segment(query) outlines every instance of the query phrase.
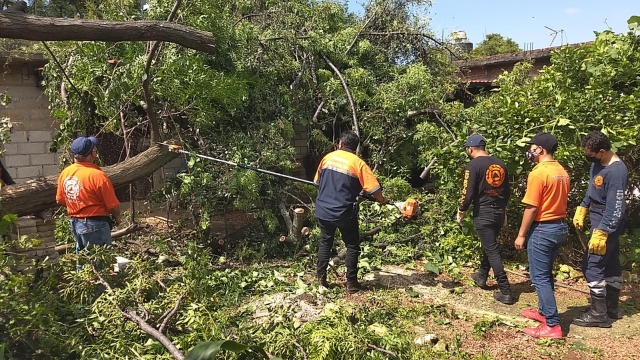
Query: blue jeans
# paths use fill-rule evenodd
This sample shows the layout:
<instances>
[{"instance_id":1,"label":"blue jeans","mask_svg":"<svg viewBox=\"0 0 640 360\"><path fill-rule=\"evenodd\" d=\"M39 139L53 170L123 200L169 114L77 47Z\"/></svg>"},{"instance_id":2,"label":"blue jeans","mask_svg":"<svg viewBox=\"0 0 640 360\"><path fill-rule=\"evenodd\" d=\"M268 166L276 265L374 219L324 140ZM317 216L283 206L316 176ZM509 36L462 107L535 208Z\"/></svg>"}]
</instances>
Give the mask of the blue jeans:
<instances>
[{"instance_id":1,"label":"blue jeans","mask_svg":"<svg viewBox=\"0 0 640 360\"><path fill-rule=\"evenodd\" d=\"M109 224L105 221L71 218L70 221L72 233L76 241L76 254L77 254L84 250L85 254L89 255L89 251L92 246L99 245L111 245L111 232ZM80 265L78 265L78 269L80 269Z\"/></svg>"},{"instance_id":2,"label":"blue jeans","mask_svg":"<svg viewBox=\"0 0 640 360\"><path fill-rule=\"evenodd\" d=\"M556 301L554 294L554 282L552 273L553 265L560 247L567 242L567 226L564 220L552 222L534 222L529 230L527 237L527 251L529 262L529 268L531 280L538 297L538 310L546 319L546 324L551 327L559 324L559 319Z\"/></svg>"}]
</instances>

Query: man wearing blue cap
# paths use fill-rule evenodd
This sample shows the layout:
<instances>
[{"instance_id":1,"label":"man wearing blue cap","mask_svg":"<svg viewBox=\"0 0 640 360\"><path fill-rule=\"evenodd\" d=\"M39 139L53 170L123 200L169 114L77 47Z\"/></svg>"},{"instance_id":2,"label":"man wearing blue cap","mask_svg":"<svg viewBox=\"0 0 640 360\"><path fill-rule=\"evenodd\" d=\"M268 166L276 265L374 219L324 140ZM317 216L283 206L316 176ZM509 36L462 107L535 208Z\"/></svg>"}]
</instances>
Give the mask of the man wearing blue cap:
<instances>
[{"instance_id":1,"label":"man wearing blue cap","mask_svg":"<svg viewBox=\"0 0 640 360\"><path fill-rule=\"evenodd\" d=\"M476 285L487 290L486 282L491 268L500 290L493 295L495 300L505 304L511 304L515 302L511 294L511 287L504 269L497 242L497 237L506 220L506 208L511 193L507 168L504 162L493 156L488 155L485 149L486 145L485 139L479 135L473 135L466 140L465 147L465 152L471 160L466 166L462 193L457 217L457 221L460 226L468 208L473 204L473 223L483 248L483 256L479 271L470 275Z\"/></svg>"},{"instance_id":2,"label":"man wearing blue cap","mask_svg":"<svg viewBox=\"0 0 640 360\"><path fill-rule=\"evenodd\" d=\"M97 150L98 140L94 137L79 137L72 142L71 151L75 163L62 170L59 176L56 199L58 204L66 206L70 219L71 229L76 241L76 254L82 250L88 251L92 245L107 245L111 243L111 230L112 224L117 225L121 222L121 217L118 200L111 182L105 173L94 162L97 157Z\"/></svg>"}]
</instances>

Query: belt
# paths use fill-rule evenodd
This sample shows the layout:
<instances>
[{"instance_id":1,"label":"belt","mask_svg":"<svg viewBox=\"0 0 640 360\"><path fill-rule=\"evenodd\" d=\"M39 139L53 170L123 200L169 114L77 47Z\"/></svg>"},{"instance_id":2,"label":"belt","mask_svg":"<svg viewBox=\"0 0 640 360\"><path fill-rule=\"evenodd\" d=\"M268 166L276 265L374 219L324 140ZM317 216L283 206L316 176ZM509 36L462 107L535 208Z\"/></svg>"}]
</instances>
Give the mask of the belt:
<instances>
[{"instance_id":1,"label":"belt","mask_svg":"<svg viewBox=\"0 0 640 360\"><path fill-rule=\"evenodd\" d=\"M90 221L88 220L97 221L103 221L107 222L111 221L111 218L108 216L92 216L88 217L71 217L72 219L82 221Z\"/></svg>"},{"instance_id":2,"label":"belt","mask_svg":"<svg viewBox=\"0 0 640 360\"><path fill-rule=\"evenodd\" d=\"M603 210L607 207L606 206L605 204L601 204L593 201L592 199L590 203L590 208L598 209Z\"/></svg>"},{"instance_id":3,"label":"belt","mask_svg":"<svg viewBox=\"0 0 640 360\"><path fill-rule=\"evenodd\" d=\"M535 224L561 224L565 223L565 220L563 219L555 219L557 220L539 221L534 221Z\"/></svg>"}]
</instances>

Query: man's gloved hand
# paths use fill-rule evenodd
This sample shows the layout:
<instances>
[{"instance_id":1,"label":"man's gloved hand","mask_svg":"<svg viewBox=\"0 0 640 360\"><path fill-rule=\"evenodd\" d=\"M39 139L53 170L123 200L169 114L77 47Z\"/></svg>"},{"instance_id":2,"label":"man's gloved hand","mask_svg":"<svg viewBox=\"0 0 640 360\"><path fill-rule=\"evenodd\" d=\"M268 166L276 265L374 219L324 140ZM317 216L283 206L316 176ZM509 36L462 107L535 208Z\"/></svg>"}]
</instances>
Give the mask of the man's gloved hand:
<instances>
[{"instance_id":1,"label":"man's gloved hand","mask_svg":"<svg viewBox=\"0 0 640 360\"><path fill-rule=\"evenodd\" d=\"M582 230L584 226L584 220L586 216L588 210L586 207L578 206L575 212L575 214L573 220L574 227L579 230Z\"/></svg>"},{"instance_id":2,"label":"man's gloved hand","mask_svg":"<svg viewBox=\"0 0 640 360\"><path fill-rule=\"evenodd\" d=\"M598 229L593 231L591 238L589 242L589 253L603 256L606 252L606 245L608 234L602 230Z\"/></svg>"},{"instance_id":3,"label":"man's gloved hand","mask_svg":"<svg viewBox=\"0 0 640 360\"><path fill-rule=\"evenodd\" d=\"M465 212L460 211L459 210L457 214L457 218L456 220L459 225L462 225L462 219L464 218L465 214Z\"/></svg>"}]
</instances>

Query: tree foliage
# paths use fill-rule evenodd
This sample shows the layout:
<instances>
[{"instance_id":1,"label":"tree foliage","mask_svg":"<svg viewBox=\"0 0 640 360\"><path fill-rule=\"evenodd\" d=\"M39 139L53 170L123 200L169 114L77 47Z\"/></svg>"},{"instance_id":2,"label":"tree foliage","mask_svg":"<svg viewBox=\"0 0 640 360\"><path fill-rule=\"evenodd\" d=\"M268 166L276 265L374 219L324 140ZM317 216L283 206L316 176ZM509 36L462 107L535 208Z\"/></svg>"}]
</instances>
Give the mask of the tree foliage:
<instances>
[{"instance_id":1,"label":"tree foliage","mask_svg":"<svg viewBox=\"0 0 640 360\"><path fill-rule=\"evenodd\" d=\"M479 43L478 46L473 49L470 54L472 58L478 58L495 55L511 53L521 51L520 47L513 39L504 37L500 34L494 33L486 35L484 40Z\"/></svg>"}]
</instances>

